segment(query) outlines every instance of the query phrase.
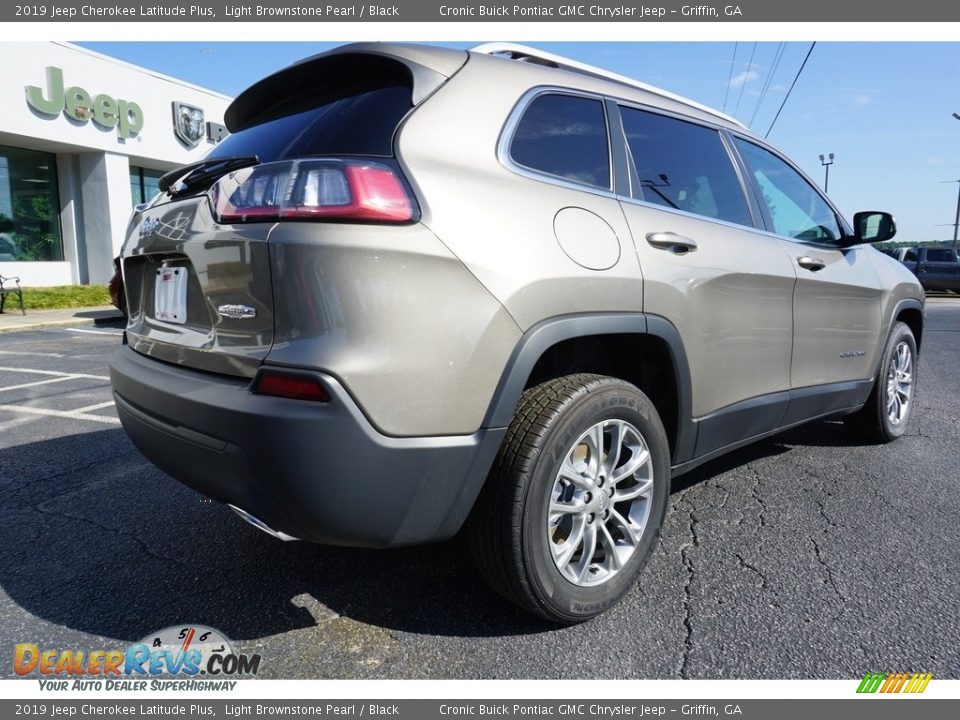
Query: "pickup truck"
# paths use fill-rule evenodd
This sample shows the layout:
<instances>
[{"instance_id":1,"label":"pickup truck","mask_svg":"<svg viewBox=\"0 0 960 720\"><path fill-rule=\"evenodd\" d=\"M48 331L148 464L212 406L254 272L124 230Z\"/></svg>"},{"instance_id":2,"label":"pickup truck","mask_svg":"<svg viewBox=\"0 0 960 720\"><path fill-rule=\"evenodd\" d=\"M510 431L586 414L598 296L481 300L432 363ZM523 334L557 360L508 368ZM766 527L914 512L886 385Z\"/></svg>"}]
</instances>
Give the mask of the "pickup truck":
<instances>
[{"instance_id":1,"label":"pickup truck","mask_svg":"<svg viewBox=\"0 0 960 720\"><path fill-rule=\"evenodd\" d=\"M934 290L960 292L960 264L956 253L950 248L903 247L895 249L892 256L901 262L917 276L925 290L929 291Z\"/></svg>"}]
</instances>

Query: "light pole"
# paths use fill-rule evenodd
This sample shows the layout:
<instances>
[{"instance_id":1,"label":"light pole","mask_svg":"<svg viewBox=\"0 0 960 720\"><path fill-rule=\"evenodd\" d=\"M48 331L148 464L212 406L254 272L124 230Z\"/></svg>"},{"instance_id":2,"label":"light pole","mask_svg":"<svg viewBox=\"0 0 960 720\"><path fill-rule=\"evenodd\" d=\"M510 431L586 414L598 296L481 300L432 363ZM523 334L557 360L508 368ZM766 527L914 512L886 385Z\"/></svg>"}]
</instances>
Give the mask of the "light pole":
<instances>
[{"instance_id":1,"label":"light pole","mask_svg":"<svg viewBox=\"0 0 960 720\"><path fill-rule=\"evenodd\" d=\"M958 242L958 229L960 229L960 180L958 180L958 196L954 227L952 250L954 258L957 258ZM958 120L960 120L960 114L955 112L951 115Z\"/></svg>"},{"instance_id":2,"label":"light pole","mask_svg":"<svg viewBox=\"0 0 960 720\"><path fill-rule=\"evenodd\" d=\"M952 249L954 257L957 257L958 245L958 228L960 228L960 180L957 180L958 186L958 193L957 206L955 218L955 222L953 224L953 238Z\"/></svg>"},{"instance_id":3,"label":"light pole","mask_svg":"<svg viewBox=\"0 0 960 720\"><path fill-rule=\"evenodd\" d=\"M825 175L824 192L828 193L829 175L829 169L834 161L834 153L830 153L826 158L823 154L819 155L820 162L825 168Z\"/></svg>"}]
</instances>

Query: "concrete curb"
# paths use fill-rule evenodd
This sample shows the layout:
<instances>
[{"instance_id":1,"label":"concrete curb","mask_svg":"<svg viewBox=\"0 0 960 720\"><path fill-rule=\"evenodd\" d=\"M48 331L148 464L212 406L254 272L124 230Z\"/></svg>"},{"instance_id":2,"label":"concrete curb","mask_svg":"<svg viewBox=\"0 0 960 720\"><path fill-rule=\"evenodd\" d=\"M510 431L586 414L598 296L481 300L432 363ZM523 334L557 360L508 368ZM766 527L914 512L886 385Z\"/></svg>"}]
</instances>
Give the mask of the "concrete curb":
<instances>
[{"instance_id":1,"label":"concrete curb","mask_svg":"<svg viewBox=\"0 0 960 720\"><path fill-rule=\"evenodd\" d=\"M24 316L19 313L6 312L0 315L0 334L11 332L35 330L48 328L93 326L100 322L122 319L122 314L114 307L94 307L92 308L75 308L59 310L37 310Z\"/></svg>"}]
</instances>

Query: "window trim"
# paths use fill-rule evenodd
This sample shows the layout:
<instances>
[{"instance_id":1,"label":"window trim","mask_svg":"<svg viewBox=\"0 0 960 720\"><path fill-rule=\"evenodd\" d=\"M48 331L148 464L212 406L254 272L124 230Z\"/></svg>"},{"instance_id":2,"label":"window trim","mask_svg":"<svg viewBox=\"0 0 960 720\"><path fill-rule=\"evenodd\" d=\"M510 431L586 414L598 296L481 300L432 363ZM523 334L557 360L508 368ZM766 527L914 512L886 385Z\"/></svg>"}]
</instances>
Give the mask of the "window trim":
<instances>
[{"instance_id":1,"label":"window trim","mask_svg":"<svg viewBox=\"0 0 960 720\"><path fill-rule=\"evenodd\" d=\"M502 165L519 175L558 186L612 198L618 197L615 191L614 152L610 120L605 96L600 94L553 86L538 86L524 93L511 111L500 135L497 152L498 159ZM608 181L606 188L579 182L521 164L513 159L510 149L520 121L532 102L542 95L560 95L576 97L597 101L602 109L607 143Z\"/></svg>"},{"instance_id":2,"label":"window trim","mask_svg":"<svg viewBox=\"0 0 960 720\"><path fill-rule=\"evenodd\" d=\"M839 250L846 249L852 246L842 244L818 242L788 236L775 232L773 221L765 204L760 202L762 192L758 183L750 171L749 165L736 146L737 139L748 143L768 152L783 162L797 173L825 203L833 213L841 233L839 243L855 235L843 216L831 200L822 192L815 182L792 161L781 152L769 144L747 136L742 133L726 130L731 137L731 144L740 163L742 163L745 175L749 180L758 203L767 233L776 238L819 248Z\"/></svg>"},{"instance_id":3,"label":"window trim","mask_svg":"<svg viewBox=\"0 0 960 720\"><path fill-rule=\"evenodd\" d=\"M797 172L830 207L845 238L853 237L853 231L842 214L809 176L779 150L762 139L713 121L680 113L661 107L612 95L553 85L542 85L527 89L512 108L500 133L497 145L497 160L507 169L519 175L541 182L652 209L740 230L750 231L770 238L809 245L825 249L844 250L854 246L839 246L798 239L775 233L764 203L760 202L757 184L734 142L739 139L757 146L773 154ZM619 111L621 107L631 108L701 126L718 132L736 173L754 225L745 225L648 202L632 196L632 185L638 183ZM610 189L603 189L526 167L513 161L509 151L519 121L531 101L543 94L573 95L601 101L604 109L608 142L608 161L610 168ZM614 142L614 132L618 128L621 135Z\"/></svg>"},{"instance_id":4,"label":"window trim","mask_svg":"<svg viewBox=\"0 0 960 720\"><path fill-rule=\"evenodd\" d=\"M611 148L616 151L611 157L614 178L613 189L615 196L632 196L635 173L632 158L626 138L617 101L609 97L604 97L604 103L606 107Z\"/></svg>"}]
</instances>

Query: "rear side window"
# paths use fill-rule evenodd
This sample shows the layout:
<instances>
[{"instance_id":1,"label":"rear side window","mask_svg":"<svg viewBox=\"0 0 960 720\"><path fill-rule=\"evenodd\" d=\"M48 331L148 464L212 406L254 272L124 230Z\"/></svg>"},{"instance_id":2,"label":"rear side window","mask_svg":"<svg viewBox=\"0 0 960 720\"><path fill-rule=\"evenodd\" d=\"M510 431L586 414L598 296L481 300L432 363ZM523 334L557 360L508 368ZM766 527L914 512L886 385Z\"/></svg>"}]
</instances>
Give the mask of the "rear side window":
<instances>
[{"instance_id":1,"label":"rear side window","mask_svg":"<svg viewBox=\"0 0 960 720\"><path fill-rule=\"evenodd\" d=\"M942 262L947 263L956 262L956 258L954 257L951 249L928 249L926 255L926 260L929 262Z\"/></svg>"},{"instance_id":2,"label":"rear side window","mask_svg":"<svg viewBox=\"0 0 960 720\"><path fill-rule=\"evenodd\" d=\"M230 135L209 154L208 158L257 156L262 163L313 156L334 155L391 156L394 131L402 119L412 107L410 86L394 85L332 99L326 98L322 104L257 124Z\"/></svg>"},{"instance_id":3,"label":"rear side window","mask_svg":"<svg viewBox=\"0 0 960 720\"><path fill-rule=\"evenodd\" d=\"M728 153L717 130L672 118L631 108L621 108L622 123L637 175L639 186L634 192L635 197L651 203L741 225L752 225L752 218L738 177Z\"/></svg>"},{"instance_id":4,"label":"rear side window","mask_svg":"<svg viewBox=\"0 0 960 720\"><path fill-rule=\"evenodd\" d=\"M515 131L510 147L510 156L514 162L525 167L574 182L603 189L610 189L609 151L604 109L600 100L561 94L545 94L537 97L528 105Z\"/></svg>"}]
</instances>

